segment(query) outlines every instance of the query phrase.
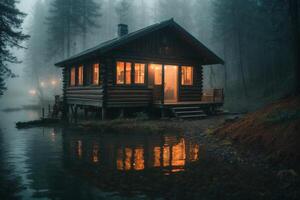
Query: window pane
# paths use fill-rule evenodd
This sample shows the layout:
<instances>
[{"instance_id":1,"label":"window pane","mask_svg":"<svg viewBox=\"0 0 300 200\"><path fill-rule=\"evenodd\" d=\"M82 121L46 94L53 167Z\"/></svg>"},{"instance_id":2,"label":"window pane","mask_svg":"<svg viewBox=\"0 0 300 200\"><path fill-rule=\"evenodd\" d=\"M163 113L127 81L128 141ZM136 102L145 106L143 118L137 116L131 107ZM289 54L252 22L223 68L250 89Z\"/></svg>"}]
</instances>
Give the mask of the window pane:
<instances>
[{"instance_id":1,"label":"window pane","mask_svg":"<svg viewBox=\"0 0 300 200\"><path fill-rule=\"evenodd\" d=\"M143 64L135 63L135 68L134 66L135 72L135 83L138 84L144 84L145 74L145 64Z\"/></svg>"},{"instance_id":2,"label":"window pane","mask_svg":"<svg viewBox=\"0 0 300 200\"><path fill-rule=\"evenodd\" d=\"M71 86L75 86L75 75L76 71L75 67L72 67L71 70L71 76L70 74L71 79L70 84Z\"/></svg>"},{"instance_id":3,"label":"window pane","mask_svg":"<svg viewBox=\"0 0 300 200\"><path fill-rule=\"evenodd\" d=\"M161 85L162 83L162 65L155 65L154 68L154 81L155 85Z\"/></svg>"},{"instance_id":4,"label":"window pane","mask_svg":"<svg viewBox=\"0 0 300 200\"><path fill-rule=\"evenodd\" d=\"M125 83L124 78L124 74L125 76L124 71L125 66L124 62L117 62L116 78L116 83L119 84L123 84Z\"/></svg>"},{"instance_id":5,"label":"window pane","mask_svg":"<svg viewBox=\"0 0 300 200\"><path fill-rule=\"evenodd\" d=\"M78 71L78 85L83 85L83 66L79 66Z\"/></svg>"},{"instance_id":6,"label":"window pane","mask_svg":"<svg viewBox=\"0 0 300 200\"><path fill-rule=\"evenodd\" d=\"M181 84L184 85L193 85L193 67L189 66L182 66L181 75Z\"/></svg>"},{"instance_id":7,"label":"window pane","mask_svg":"<svg viewBox=\"0 0 300 200\"><path fill-rule=\"evenodd\" d=\"M128 63L127 61L126 66L126 78L125 76L126 80L125 79L126 83L127 84L131 84L131 63Z\"/></svg>"},{"instance_id":8,"label":"window pane","mask_svg":"<svg viewBox=\"0 0 300 200\"><path fill-rule=\"evenodd\" d=\"M95 85L99 85L99 72L100 68L99 67L99 63L97 63L93 65L93 84Z\"/></svg>"}]
</instances>

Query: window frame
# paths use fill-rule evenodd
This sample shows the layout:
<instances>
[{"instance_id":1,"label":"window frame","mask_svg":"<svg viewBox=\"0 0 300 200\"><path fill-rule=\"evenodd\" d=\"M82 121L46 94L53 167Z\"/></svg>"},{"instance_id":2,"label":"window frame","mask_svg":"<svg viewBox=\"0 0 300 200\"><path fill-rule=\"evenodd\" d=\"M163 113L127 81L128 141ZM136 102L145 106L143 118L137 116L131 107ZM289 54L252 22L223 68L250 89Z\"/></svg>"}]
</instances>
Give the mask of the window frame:
<instances>
[{"instance_id":1,"label":"window frame","mask_svg":"<svg viewBox=\"0 0 300 200\"><path fill-rule=\"evenodd\" d=\"M132 64L133 72L132 71L133 75L134 81L133 80L134 85L146 85L147 80L146 79L147 69L146 71L147 67L147 64L142 62L135 62ZM143 83L137 83L136 80L136 72L135 67L136 67L135 65L137 64L144 65L143 78Z\"/></svg>"},{"instance_id":2,"label":"window frame","mask_svg":"<svg viewBox=\"0 0 300 200\"><path fill-rule=\"evenodd\" d=\"M92 75L91 85L94 86L100 86L101 82L100 81L100 73L101 67L100 62L94 62L92 65L92 71L91 75L92 73L91 77ZM98 65L98 83L94 83L94 79L95 81L94 77L94 73L95 65Z\"/></svg>"},{"instance_id":3,"label":"window frame","mask_svg":"<svg viewBox=\"0 0 300 200\"><path fill-rule=\"evenodd\" d=\"M77 75L78 73L77 80L77 86L81 86L79 87L84 86L84 65L82 64L80 65L78 65L77 70ZM80 84L80 70L82 67L82 81Z\"/></svg>"},{"instance_id":4,"label":"window frame","mask_svg":"<svg viewBox=\"0 0 300 200\"><path fill-rule=\"evenodd\" d=\"M194 85L194 72L195 74L194 69L195 67L192 65L181 65L180 68L180 85L184 87L193 87ZM184 76L183 71L184 68L191 68L191 83L189 84L184 83L184 78L183 80Z\"/></svg>"},{"instance_id":5,"label":"window frame","mask_svg":"<svg viewBox=\"0 0 300 200\"><path fill-rule=\"evenodd\" d=\"M70 73L70 77L69 86L71 87L75 87L76 85L76 79L77 75L76 77L76 71L77 71L75 66L73 66L70 68L70 72L68 73ZM72 70L74 73L74 79L72 82ZM72 83L73 82L75 83Z\"/></svg>"}]
</instances>

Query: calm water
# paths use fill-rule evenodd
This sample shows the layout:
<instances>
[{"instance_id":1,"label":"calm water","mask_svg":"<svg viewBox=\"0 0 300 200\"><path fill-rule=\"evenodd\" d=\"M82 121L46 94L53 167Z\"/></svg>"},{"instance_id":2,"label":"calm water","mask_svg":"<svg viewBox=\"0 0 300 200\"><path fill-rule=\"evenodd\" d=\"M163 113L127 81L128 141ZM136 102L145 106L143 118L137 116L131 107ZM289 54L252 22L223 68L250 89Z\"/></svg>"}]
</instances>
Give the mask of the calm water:
<instances>
[{"instance_id":1,"label":"calm water","mask_svg":"<svg viewBox=\"0 0 300 200\"><path fill-rule=\"evenodd\" d=\"M181 136L177 133L155 134L134 133L130 134L114 133L78 133L66 128L38 128L19 130L14 128L16 121L23 121L37 119L39 114L34 111L20 111L7 113L0 112L0 193L4 195L1 199L11 199L16 198L29 199L140 199L156 198L160 195L152 194L145 188L141 189L141 185L151 188L155 180L167 178L182 173L188 164L205 157L205 148L195 141Z\"/></svg>"}]
</instances>

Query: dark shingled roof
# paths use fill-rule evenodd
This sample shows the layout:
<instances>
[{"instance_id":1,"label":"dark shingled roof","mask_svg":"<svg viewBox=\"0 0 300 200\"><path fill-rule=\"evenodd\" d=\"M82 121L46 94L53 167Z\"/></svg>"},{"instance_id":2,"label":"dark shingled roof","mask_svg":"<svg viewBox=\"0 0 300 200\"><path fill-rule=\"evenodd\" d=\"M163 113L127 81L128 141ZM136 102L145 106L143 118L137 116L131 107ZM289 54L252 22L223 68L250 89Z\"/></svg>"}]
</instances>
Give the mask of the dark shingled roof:
<instances>
[{"instance_id":1,"label":"dark shingled roof","mask_svg":"<svg viewBox=\"0 0 300 200\"><path fill-rule=\"evenodd\" d=\"M178 24L172 19L164 21L147 27L120 37L115 38L111 40L104 42L92 48L88 49L69 58L55 64L57 66L62 67L68 63L96 54L102 54L107 52L119 46L134 40L152 32L168 27L173 27L182 34L195 45L195 49L196 48L201 52L198 56L204 59L204 65L219 64L224 64L224 61L215 54L204 45L187 31Z\"/></svg>"}]
</instances>

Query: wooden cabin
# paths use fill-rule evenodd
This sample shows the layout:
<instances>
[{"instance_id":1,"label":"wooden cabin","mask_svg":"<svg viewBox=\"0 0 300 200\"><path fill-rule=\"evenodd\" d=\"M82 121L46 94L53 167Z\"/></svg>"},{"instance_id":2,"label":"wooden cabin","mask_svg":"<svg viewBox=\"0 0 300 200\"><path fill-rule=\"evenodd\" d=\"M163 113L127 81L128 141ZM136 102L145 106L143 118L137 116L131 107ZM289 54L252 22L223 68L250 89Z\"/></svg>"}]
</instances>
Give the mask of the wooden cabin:
<instances>
[{"instance_id":1,"label":"wooden cabin","mask_svg":"<svg viewBox=\"0 0 300 200\"><path fill-rule=\"evenodd\" d=\"M56 66L63 68L63 98L66 111L70 108L72 112L76 114L78 108L89 109L96 109L100 112L103 119L110 113L118 111L129 111L141 109L154 110L160 110L163 116L167 112L183 118L196 117L200 117L204 115L203 111L211 111L223 105L223 89L214 89L207 91L203 91L203 65L223 64L223 60L216 55L172 19L161 22L128 34L128 26L124 24L118 24L118 37L98 45L71 57L56 64Z\"/></svg>"}]
</instances>

